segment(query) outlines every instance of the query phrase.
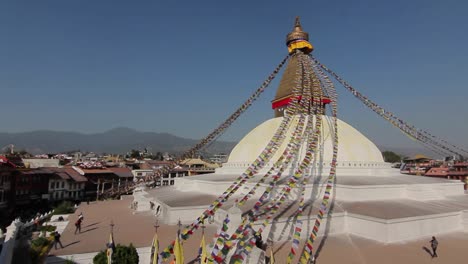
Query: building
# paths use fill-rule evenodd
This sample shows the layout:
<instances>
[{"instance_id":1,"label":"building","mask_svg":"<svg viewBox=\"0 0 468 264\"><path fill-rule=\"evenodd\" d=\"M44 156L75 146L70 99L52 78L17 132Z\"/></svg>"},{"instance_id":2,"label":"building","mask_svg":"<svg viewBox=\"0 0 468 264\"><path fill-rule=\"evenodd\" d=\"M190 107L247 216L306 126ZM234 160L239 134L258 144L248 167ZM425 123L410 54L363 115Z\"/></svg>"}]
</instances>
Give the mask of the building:
<instances>
[{"instance_id":1,"label":"building","mask_svg":"<svg viewBox=\"0 0 468 264\"><path fill-rule=\"evenodd\" d=\"M307 33L303 31L297 19L293 32L287 36L287 44L291 55L272 104L275 117L260 124L243 137L233 149L226 163L212 173L176 179L174 186L136 193L134 197L136 201L151 201L161 208L160 221L168 224L191 223L200 216L206 217L217 205L220 209L207 219L220 224L229 215L228 232L233 232L242 222L242 216L248 215L259 202L263 211L249 222L254 231L262 228L262 236L276 243L289 241L293 234L287 233L294 225L296 216L304 227L299 237L306 239L312 231L315 236L334 234L349 234L380 243L394 243L452 232L468 232L468 198L460 181L404 175L383 160L381 152L376 145L355 128L341 120L337 119L337 131L334 125L335 119L317 112L307 112L307 117L297 114L288 116L283 109L294 100L304 100L302 96L293 98L293 87L303 88L303 97L319 77L305 74L316 74L314 70L305 71L303 61L310 58L305 55L312 50ZM310 131L299 126L304 123L315 125L319 119L323 120L316 138L317 151L306 157L311 148L307 140L294 140L310 135ZM261 254L257 248L249 255L249 263L259 263ZM308 209L298 216L301 197L305 197ZM328 182L332 168L331 164L336 164L336 182ZM298 175L310 177L309 183L290 181ZM320 221L327 228L314 229L315 221ZM305 170L299 165L305 160L311 160ZM330 101L326 98L319 102L321 107L325 107ZM306 76L298 86L296 76ZM222 196L219 203L212 202ZM192 165L187 162L188 168L192 170ZM280 201L284 206L278 210ZM302 104L310 107L309 101ZM304 196L301 190L299 186L304 188ZM263 223L268 223L264 229Z\"/></svg>"},{"instance_id":2,"label":"building","mask_svg":"<svg viewBox=\"0 0 468 264\"><path fill-rule=\"evenodd\" d=\"M228 158L228 155L223 153L219 154L212 155L214 156L210 158L210 161L213 163L221 164L226 162Z\"/></svg>"},{"instance_id":3,"label":"building","mask_svg":"<svg viewBox=\"0 0 468 264\"><path fill-rule=\"evenodd\" d=\"M87 180L84 176L80 175L77 171L70 167L66 167L62 168L46 168L52 174L49 178L49 187L47 195L47 198L52 201L65 200L83 200L85 196L85 188Z\"/></svg>"},{"instance_id":4,"label":"building","mask_svg":"<svg viewBox=\"0 0 468 264\"><path fill-rule=\"evenodd\" d=\"M133 181L137 182L141 179L146 179L146 178L154 176L154 170L152 169L134 169L136 170L132 170L131 172L133 176Z\"/></svg>"},{"instance_id":5,"label":"building","mask_svg":"<svg viewBox=\"0 0 468 264\"><path fill-rule=\"evenodd\" d=\"M411 158L404 159L403 161L403 165L401 168L401 173L413 175L424 175L430 168L435 167L441 165L441 162L438 161L428 157L424 155L418 154Z\"/></svg>"},{"instance_id":6,"label":"building","mask_svg":"<svg viewBox=\"0 0 468 264\"><path fill-rule=\"evenodd\" d=\"M161 168L168 167L172 167L173 163L174 162L168 161L146 160L144 163L140 164L140 169L135 170L131 171L134 173L136 181L155 175L155 173L160 171ZM173 167L169 172L157 178L154 183L155 186L169 186L174 185L177 178L185 177L190 175L189 169L185 166L178 165Z\"/></svg>"},{"instance_id":7,"label":"building","mask_svg":"<svg viewBox=\"0 0 468 264\"><path fill-rule=\"evenodd\" d=\"M158 180L160 181L156 181L156 186L171 186L175 184L177 178L181 178L186 176L190 176L190 172L187 168L179 167L181 166L177 166L172 169L171 170L169 174L162 175L164 176Z\"/></svg>"},{"instance_id":8,"label":"building","mask_svg":"<svg viewBox=\"0 0 468 264\"><path fill-rule=\"evenodd\" d=\"M133 181L133 175L130 168L122 168L112 167L108 168L101 166L95 166L89 165L84 167L72 166L72 167L78 174L85 177L87 181L86 182L84 192L86 199L90 198L95 199L98 195L106 190L119 186L124 182Z\"/></svg>"},{"instance_id":9,"label":"building","mask_svg":"<svg viewBox=\"0 0 468 264\"><path fill-rule=\"evenodd\" d=\"M428 170L424 175L425 176L432 177L436 177L443 178L451 180L458 180L464 183L464 189L467 190L468 184L468 162L461 162L448 166L450 165L443 165L439 167L433 167Z\"/></svg>"},{"instance_id":10,"label":"building","mask_svg":"<svg viewBox=\"0 0 468 264\"><path fill-rule=\"evenodd\" d=\"M56 168L60 166L60 159L56 159L36 158L31 158L27 159L23 158L22 160L25 167L33 169L34 168L50 167L54 167Z\"/></svg>"},{"instance_id":11,"label":"building","mask_svg":"<svg viewBox=\"0 0 468 264\"><path fill-rule=\"evenodd\" d=\"M49 179L52 173L45 169L20 169L18 174L16 175L14 188L15 194L15 205L22 205L34 203L38 203L42 201L42 199L48 199L44 195L48 193L48 189Z\"/></svg>"},{"instance_id":12,"label":"building","mask_svg":"<svg viewBox=\"0 0 468 264\"><path fill-rule=\"evenodd\" d=\"M188 173L188 176L203 174L212 173L216 170L215 169L220 167L218 164L212 163L207 162L202 160L199 158L191 158L183 160L179 164L180 166L187 169Z\"/></svg>"},{"instance_id":13,"label":"building","mask_svg":"<svg viewBox=\"0 0 468 264\"><path fill-rule=\"evenodd\" d=\"M9 163L8 159L4 156L0 156L0 209L3 209L13 202L15 197L14 192L14 183L15 175L19 173L14 164Z\"/></svg>"}]
</instances>

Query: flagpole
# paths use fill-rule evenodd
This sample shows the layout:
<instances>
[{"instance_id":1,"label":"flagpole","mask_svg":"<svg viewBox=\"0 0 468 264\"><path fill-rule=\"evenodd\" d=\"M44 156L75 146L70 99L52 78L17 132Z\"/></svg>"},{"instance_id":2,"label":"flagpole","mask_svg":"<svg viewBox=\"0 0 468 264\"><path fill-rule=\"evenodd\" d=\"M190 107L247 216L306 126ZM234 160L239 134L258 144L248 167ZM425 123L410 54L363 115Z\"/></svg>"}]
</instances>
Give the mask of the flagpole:
<instances>
[{"instance_id":1,"label":"flagpole","mask_svg":"<svg viewBox=\"0 0 468 264\"><path fill-rule=\"evenodd\" d=\"M156 221L154 226L155 228L155 233L157 234L158 229L159 227L158 222L158 218L156 218Z\"/></svg>"},{"instance_id":2,"label":"flagpole","mask_svg":"<svg viewBox=\"0 0 468 264\"><path fill-rule=\"evenodd\" d=\"M204 238L205 232L206 225L205 227L204 222L203 220L202 222L201 228L202 230L202 234L199 251L199 257L198 255L199 260L199 264L205 264L206 262L207 255L206 253L205 236Z\"/></svg>"},{"instance_id":3,"label":"flagpole","mask_svg":"<svg viewBox=\"0 0 468 264\"><path fill-rule=\"evenodd\" d=\"M273 249L274 243L272 240L269 242L270 246L270 264L274 264L275 262Z\"/></svg>"},{"instance_id":4,"label":"flagpole","mask_svg":"<svg viewBox=\"0 0 468 264\"><path fill-rule=\"evenodd\" d=\"M154 225L155 231L155 233L151 247L151 264L156 264L160 263L159 254L159 243L157 234L159 226L158 222L158 218L156 216L156 220Z\"/></svg>"},{"instance_id":5,"label":"flagpole","mask_svg":"<svg viewBox=\"0 0 468 264\"><path fill-rule=\"evenodd\" d=\"M107 245L107 262L108 264L112 264L112 255L114 250L115 244L114 246L113 231L114 225L113 220L111 220L110 225L111 232L110 234L109 243Z\"/></svg>"},{"instance_id":6,"label":"flagpole","mask_svg":"<svg viewBox=\"0 0 468 264\"><path fill-rule=\"evenodd\" d=\"M179 217L178 226L178 230L176 239L174 247L174 253L175 263L178 264L184 264L184 256L182 242L181 244L180 232L182 224L181 223L180 219Z\"/></svg>"}]
</instances>

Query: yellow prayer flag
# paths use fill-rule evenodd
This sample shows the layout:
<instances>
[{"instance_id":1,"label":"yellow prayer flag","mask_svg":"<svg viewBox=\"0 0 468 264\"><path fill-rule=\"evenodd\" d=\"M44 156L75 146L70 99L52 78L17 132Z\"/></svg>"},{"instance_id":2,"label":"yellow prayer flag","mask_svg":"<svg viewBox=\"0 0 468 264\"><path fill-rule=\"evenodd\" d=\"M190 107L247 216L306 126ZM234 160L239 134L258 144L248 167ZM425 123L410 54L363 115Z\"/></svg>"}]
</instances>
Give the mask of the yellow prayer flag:
<instances>
[{"instance_id":1,"label":"yellow prayer flag","mask_svg":"<svg viewBox=\"0 0 468 264\"><path fill-rule=\"evenodd\" d=\"M207 256L207 251L206 247L205 238L204 234L203 234L200 246L200 263L202 264L204 264L208 263L207 260L208 254Z\"/></svg>"},{"instance_id":2,"label":"yellow prayer flag","mask_svg":"<svg viewBox=\"0 0 468 264\"><path fill-rule=\"evenodd\" d=\"M274 264L275 263L273 251L273 248L270 248L270 264Z\"/></svg>"},{"instance_id":3,"label":"yellow prayer flag","mask_svg":"<svg viewBox=\"0 0 468 264\"><path fill-rule=\"evenodd\" d=\"M157 233L156 233L153 239L152 248L152 253L153 255L151 260L151 264L158 264L159 260L158 261L159 256L158 251L159 253L159 243Z\"/></svg>"},{"instance_id":4,"label":"yellow prayer flag","mask_svg":"<svg viewBox=\"0 0 468 264\"><path fill-rule=\"evenodd\" d=\"M108 264L112 264L112 256L114 248L114 242L112 233L111 232L109 239L109 243L108 243L106 252L107 258L107 262Z\"/></svg>"},{"instance_id":5,"label":"yellow prayer flag","mask_svg":"<svg viewBox=\"0 0 468 264\"><path fill-rule=\"evenodd\" d=\"M174 249L175 264L184 264L184 257L183 248L178 236L176 238L173 251Z\"/></svg>"}]
</instances>

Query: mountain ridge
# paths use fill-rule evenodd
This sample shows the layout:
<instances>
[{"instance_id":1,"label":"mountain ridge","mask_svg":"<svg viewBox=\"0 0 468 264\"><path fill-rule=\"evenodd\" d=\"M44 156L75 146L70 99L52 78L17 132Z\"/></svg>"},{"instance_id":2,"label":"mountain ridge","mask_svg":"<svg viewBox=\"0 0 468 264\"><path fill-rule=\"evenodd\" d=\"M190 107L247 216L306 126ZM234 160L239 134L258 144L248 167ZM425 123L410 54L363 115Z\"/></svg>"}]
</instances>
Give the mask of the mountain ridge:
<instances>
[{"instance_id":1,"label":"mountain ridge","mask_svg":"<svg viewBox=\"0 0 468 264\"><path fill-rule=\"evenodd\" d=\"M37 130L22 132L0 132L0 148L4 148L8 145L13 144L16 150L25 150L33 154L48 153L57 153L75 150L87 151L99 153L105 153L122 154L126 153L132 149L141 149L148 148L152 153L161 152L167 152L177 154L181 153L198 143L198 139L185 138L165 132L144 132L126 127L116 127L103 132L89 133L84 133L71 131ZM377 147L382 151L392 151L400 155L407 156L413 156L416 154L424 154L432 157L435 154L423 148L411 148L391 147L380 145ZM225 153L229 154L237 142L223 141L216 141L203 151L208 154Z\"/></svg>"},{"instance_id":2,"label":"mountain ridge","mask_svg":"<svg viewBox=\"0 0 468 264\"><path fill-rule=\"evenodd\" d=\"M77 150L101 153L110 153L121 154L126 153L132 149L142 149L147 148L154 153L159 152L180 153L195 145L199 140L181 137L165 132L143 132L127 127L116 127L103 132L93 133L85 133L69 131L39 130L20 132L0 132L0 148L12 144L14 145L16 150L23 149L33 154L46 153L57 153ZM222 141L212 143L204 152L211 154L218 153L229 153L234 146L236 142Z\"/></svg>"}]
</instances>

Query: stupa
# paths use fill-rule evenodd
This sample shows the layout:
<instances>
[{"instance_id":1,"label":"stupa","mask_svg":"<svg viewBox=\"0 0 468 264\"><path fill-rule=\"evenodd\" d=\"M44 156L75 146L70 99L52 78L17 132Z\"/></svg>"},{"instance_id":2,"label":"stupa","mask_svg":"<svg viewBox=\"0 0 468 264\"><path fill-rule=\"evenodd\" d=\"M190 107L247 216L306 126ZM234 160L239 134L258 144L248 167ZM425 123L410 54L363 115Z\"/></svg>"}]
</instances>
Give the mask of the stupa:
<instances>
[{"instance_id":1,"label":"stupa","mask_svg":"<svg viewBox=\"0 0 468 264\"><path fill-rule=\"evenodd\" d=\"M375 144L355 128L342 120L338 120L339 149L336 165L336 183L334 187L332 206L323 221L328 227L320 229L319 235L346 233L385 243L392 243L456 231L468 231L468 195L464 194L463 182L417 176L403 175L388 163L384 162L381 152ZM158 218L166 224L176 224L179 219L184 223L189 224L206 209L257 158L270 141L284 118L284 109L291 101L293 97L294 78L292 76L298 63L292 56L285 69L272 105L275 117L260 124L241 139L231 152L227 161L213 173L182 178L178 178L174 186L144 191L138 195L162 207ZM312 168L309 172L312 180L305 186L305 196L311 204L300 218L303 222L302 237L307 237L314 223L320 202L325 190L325 183L331 163L333 150L333 129L331 117L323 115L322 132L318 141L318 149ZM233 218L238 217L249 210L268 186L268 183L261 184L252 198L238 208L234 207L235 200L240 199L255 185L273 164L272 162L259 171L227 202L216 213L213 222L221 223L228 213L234 214ZM298 192L293 191L289 197L288 206L275 216L274 220L262 233L263 237L275 241L291 240L290 228L294 225L292 217L298 207ZM297 48L309 53L313 49L312 45L302 44L296 40L308 40L308 33L304 32L297 18L293 31L287 35L287 44L290 52ZM282 187L285 183L284 179L293 172L298 165L297 161L293 161L277 184ZM294 123L299 122L299 116L293 116L293 126L286 130L286 137L292 137ZM283 142L271 160L275 161L286 147L287 142ZM307 143L303 141L299 150L298 161L304 157ZM325 97L320 101L323 107L330 103L330 99ZM253 225L260 225L261 219Z\"/></svg>"}]
</instances>

